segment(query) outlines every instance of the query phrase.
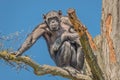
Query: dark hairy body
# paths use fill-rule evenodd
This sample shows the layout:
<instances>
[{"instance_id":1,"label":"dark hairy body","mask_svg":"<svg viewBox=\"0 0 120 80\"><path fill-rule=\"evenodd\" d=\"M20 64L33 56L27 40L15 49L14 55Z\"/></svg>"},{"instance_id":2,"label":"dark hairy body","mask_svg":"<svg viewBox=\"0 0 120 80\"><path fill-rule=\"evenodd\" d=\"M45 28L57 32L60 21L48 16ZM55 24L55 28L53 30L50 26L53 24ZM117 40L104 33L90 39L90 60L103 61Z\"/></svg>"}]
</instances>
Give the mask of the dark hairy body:
<instances>
[{"instance_id":1,"label":"dark hairy body","mask_svg":"<svg viewBox=\"0 0 120 80\"><path fill-rule=\"evenodd\" d=\"M52 59L53 59L57 66L62 67L74 67L72 68L76 69L80 71L83 67L84 61L84 54L82 50L81 43L80 45L79 38L80 38L76 32L74 31L73 27L68 18L69 17L66 17L62 16L61 12L59 11L60 12L54 11L52 11L43 16L44 19L44 22L36 27L32 32L27 38L20 48L18 50L16 53L16 56L20 56L21 55L34 44L37 40L39 38L42 36L44 37L47 43L50 55Z\"/></svg>"}]
</instances>

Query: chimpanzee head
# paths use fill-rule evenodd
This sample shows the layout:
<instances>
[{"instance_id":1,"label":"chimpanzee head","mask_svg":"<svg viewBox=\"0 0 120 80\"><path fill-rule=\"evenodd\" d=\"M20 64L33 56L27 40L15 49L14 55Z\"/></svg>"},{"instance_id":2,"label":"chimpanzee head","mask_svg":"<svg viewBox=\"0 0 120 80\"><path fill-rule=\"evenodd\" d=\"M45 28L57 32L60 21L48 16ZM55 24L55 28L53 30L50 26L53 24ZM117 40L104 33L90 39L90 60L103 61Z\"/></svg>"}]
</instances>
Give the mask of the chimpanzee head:
<instances>
[{"instance_id":1,"label":"chimpanzee head","mask_svg":"<svg viewBox=\"0 0 120 80\"><path fill-rule=\"evenodd\" d=\"M45 16L44 14L43 17L46 23L51 31L55 31L59 30L60 26L60 19L62 14L61 11L56 12L58 11L52 11L48 12Z\"/></svg>"}]
</instances>

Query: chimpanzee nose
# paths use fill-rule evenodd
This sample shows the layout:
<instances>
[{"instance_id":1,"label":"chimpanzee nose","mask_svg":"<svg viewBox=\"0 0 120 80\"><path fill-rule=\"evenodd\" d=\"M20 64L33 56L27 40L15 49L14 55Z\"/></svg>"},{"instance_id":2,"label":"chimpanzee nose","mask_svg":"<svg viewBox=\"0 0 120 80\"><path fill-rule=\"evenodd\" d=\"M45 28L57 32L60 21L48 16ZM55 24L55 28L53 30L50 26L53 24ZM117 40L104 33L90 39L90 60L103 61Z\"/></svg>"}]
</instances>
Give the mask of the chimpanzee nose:
<instances>
[{"instance_id":1,"label":"chimpanzee nose","mask_svg":"<svg viewBox=\"0 0 120 80\"><path fill-rule=\"evenodd\" d=\"M53 29L56 29L56 27L53 27Z\"/></svg>"},{"instance_id":2,"label":"chimpanzee nose","mask_svg":"<svg viewBox=\"0 0 120 80\"><path fill-rule=\"evenodd\" d=\"M52 23L55 23L55 21L52 21Z\"/></svg>"}]
</instances>

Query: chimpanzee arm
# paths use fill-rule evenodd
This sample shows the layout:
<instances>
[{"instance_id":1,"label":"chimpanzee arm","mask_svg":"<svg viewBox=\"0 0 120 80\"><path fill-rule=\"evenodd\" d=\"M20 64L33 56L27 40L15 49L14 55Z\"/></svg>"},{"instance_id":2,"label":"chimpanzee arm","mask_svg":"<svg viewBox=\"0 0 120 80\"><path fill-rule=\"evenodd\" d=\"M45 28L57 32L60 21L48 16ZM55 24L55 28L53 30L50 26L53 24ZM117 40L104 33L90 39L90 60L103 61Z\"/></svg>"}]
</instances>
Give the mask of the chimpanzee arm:
<instances>
[{"instance_id":1,"label":"chimpanzee arm","mask_svg":"<svg viewBox=\"0 0 120 80\"><path fill-rule=\"evenodd\" d=\"M57 51L61 46L63 43L63 42L67 41L71 41L69 42L74 41L78 38L79 38L78 34L76 32L72 33L66 31L66 32L63 33L60 38L57 38L52 47L53 52L54 51Z\"/></svg>"},{"instance_id":2,"label":"chimpanzee arm","mask_svg":"<svg viewBox=\"0 0 120 80\"><path fill-rule=\"evenodd\" d=\"M46 26L47 25L43 23L39 25L32 31L33 32L29 34L25 41L21 46L16 53L16 56L20 56L21 55L33 45L42 34L44 34Z\"/></svg>"},{"instance_id":3,"label":"chimpanzee arm","mask_svg":"<svg viewBox=\"0 0 120 80\"><path fill-rule=\"evenodd\" d=\"M65 40L73 41L77 38L79 38L79 37L78 33L74 32L75 33L67 32L68 31L64 32L61 38L62 41L67 41Z\"/></svg>"}]
</instances>

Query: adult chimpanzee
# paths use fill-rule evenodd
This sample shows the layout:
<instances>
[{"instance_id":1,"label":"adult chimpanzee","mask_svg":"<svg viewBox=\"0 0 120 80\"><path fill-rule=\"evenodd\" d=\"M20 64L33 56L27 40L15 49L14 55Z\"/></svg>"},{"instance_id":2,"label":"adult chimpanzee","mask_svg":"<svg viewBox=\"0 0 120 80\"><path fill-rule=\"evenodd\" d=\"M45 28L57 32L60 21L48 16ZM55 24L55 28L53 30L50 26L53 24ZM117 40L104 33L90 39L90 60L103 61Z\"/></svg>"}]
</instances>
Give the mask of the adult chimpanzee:
<instances>
[{"instance_id":1,"label":"adult chimpanzee","mask_svg":"<svg viewBox=\"0 0 120 80\"><path fill-rule=\"evenodd\" d=\"M49 12L45 15L43 15L44 21L43 23L37 26L27 38L20 48L18 50L16 53L16 56L20 56L21 55L34 44L37 40L39 38L42 36L44 37L48 45L48 47L51 57L55 62L57 66L62 67L74 67L72 68L76 69L80 71L83 67L84 61L84 54L82 50L81 45L79 41L79 37L80 38L76 32L74 31L73 27L68 18L69 17L62 16L62 15L61 11L57 12L58 11L52 11L50 12Z\"/></svg>"}]
</instances>

